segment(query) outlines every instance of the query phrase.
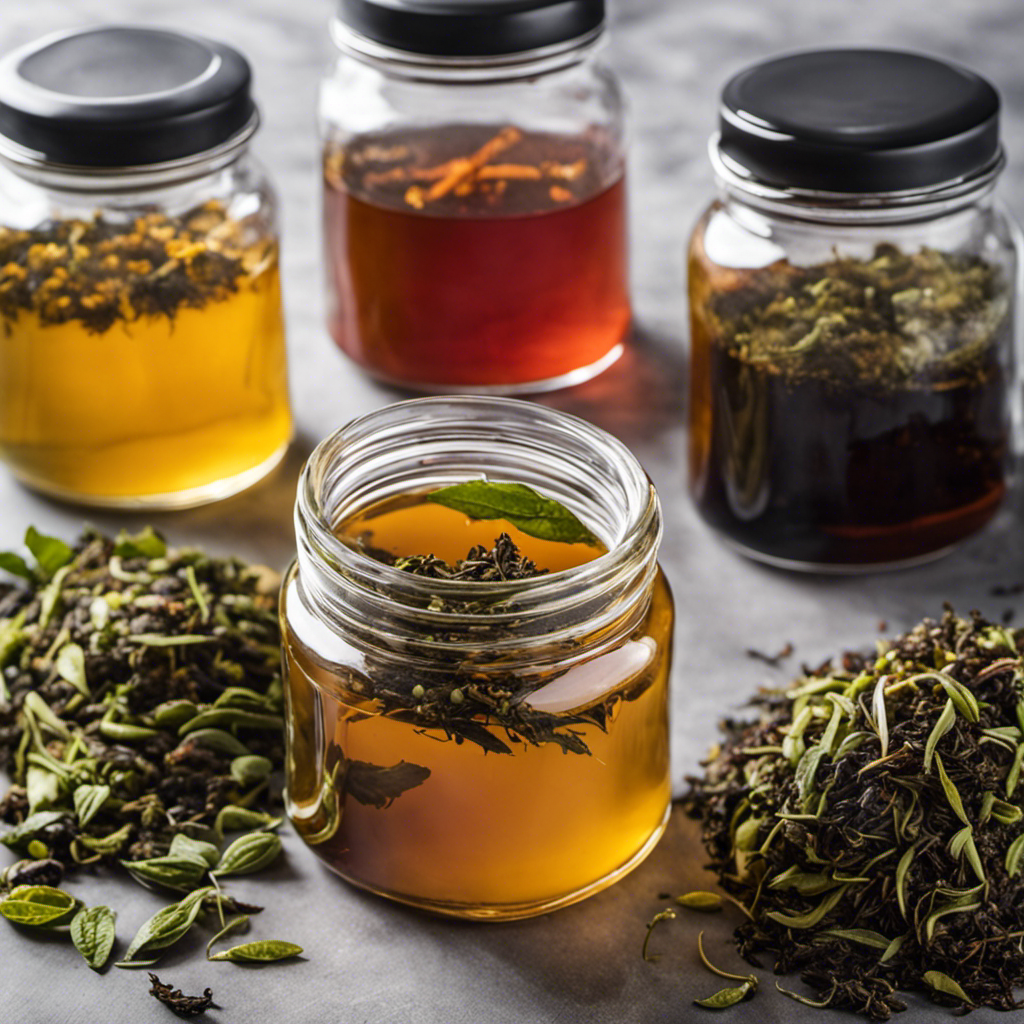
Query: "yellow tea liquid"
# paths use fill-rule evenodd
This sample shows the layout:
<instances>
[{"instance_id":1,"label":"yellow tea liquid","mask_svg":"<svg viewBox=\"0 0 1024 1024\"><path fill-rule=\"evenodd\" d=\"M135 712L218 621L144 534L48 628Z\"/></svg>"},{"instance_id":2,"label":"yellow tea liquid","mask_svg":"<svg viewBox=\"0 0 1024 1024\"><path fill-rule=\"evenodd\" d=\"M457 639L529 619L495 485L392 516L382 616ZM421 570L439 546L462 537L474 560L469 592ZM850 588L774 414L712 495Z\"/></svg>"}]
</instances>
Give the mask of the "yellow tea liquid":
<instances>
[{"instance_id":1,"label":"yellow tea liquid","mask_svg":"<svg viewBox=\"0 0 1024 1024\"><path fill-rule=\"evenodd\" d=\"M327 863L349 881L383 895L442 913L493 919L527 916L570 903L614 882L643 858L662 832L670 801L667 706L672 600L660 573L645 621L621 645L571 670L602 684L587 706L567 708L559 717L585 743L590 753L566 751L556 742L530 743L511 740L507 731L481 713L476 720L512 753L488 752L477 742L451 740L443 730L397 720L375 700L362 697L374 666L337 637L333 643L288 610L296 600L293 577L286 585L284 616L289 726L288 806L297 829ZM598 557L600 548L539 541L500 521L471 521L458 512L410 496L373 508L341 525L340 536L399 555L433 553L453 563L477 543L490 547L499 532L509 533L524 555L554 572ZM366 799L366 765L411 774L411 786L392 799ZM603 710L604 727L577 718L589 708Z\"/></svg>"}]
</instances>

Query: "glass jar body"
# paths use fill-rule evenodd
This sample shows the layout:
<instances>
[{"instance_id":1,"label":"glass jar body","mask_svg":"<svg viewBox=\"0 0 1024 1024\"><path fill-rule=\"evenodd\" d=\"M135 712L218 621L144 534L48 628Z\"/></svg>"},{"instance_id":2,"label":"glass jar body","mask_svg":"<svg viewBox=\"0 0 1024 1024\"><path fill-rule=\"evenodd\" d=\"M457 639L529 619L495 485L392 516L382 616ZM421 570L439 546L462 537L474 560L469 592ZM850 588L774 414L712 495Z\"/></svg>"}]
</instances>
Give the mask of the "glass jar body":
<instances>
[{"instance_id":1,"label":"glass jar body","mask_svg":"<svg viewBox=\"0 0 1024 1024\"><path fill-rule=\"evenodd\" d=\"M617 82L587 47L551 61L525 59L515 66L426 67L344 51L321 90L320 119L324 145L324 205L329 327L338 347L373 375L418 390L514 393L566 386L598 373L620 355L630 322L622 102Z\"/></svg>"},{"instance_id":2,"label":"glass jar body","mask_svg":"<svg viewBox=\"0 0 1024 1024\"><path fill-rule=\"evenodd\" d=\"M193 167L187 176L145 171L100 176L61 171L0 168L0 244L5 251L0 270L0 455L19 479L35 489L84 504L118 507L174 508L214 501L255 483L279 461L291 437L275 201L262 171L247 154L235 154L208 167Z\"/></svg>"},{"instance_id":3,"label":"glass jar body","mask_svg":"<svg viewBox=\"0 0 1024 1024\"><path fill-rule=\"evenodd\" d=\"M643 859L663 832L669 809L668 695L673 617L672 595L655 561L661 516L656 513L626 544L635 548L628 557L611 542L609 553L578 568L509 584L449 583L410 575L342 550L340 573L330 568L335 548L299 508L299 561L286 576L282 600L287 731L287 808L298 832L326 864L348 881L383 896L443 914L493 920L530 916L569 904L611 884ZM408 455L384 459L373 443L363 444L367 467L346 479L339 503L364 507L382 496L433 487L496 466L475 447L472 423L462 436L431 434L395 445ZM452 586L486 603L499 599L491 611L449 615L435 610ZM500 422L478 426L493 433L503 476L512 477L518 454ZM521 469L534 487L547 472L565 471L555 452ZM363 419L379 421L387 410Z\"/></svg>"},{"instance_id":4,"label":"glass jar body","mask_svg":"<svg viewBox=\"0 0 1024 1024\"><path fill-rule=\"evenodd\" d=\"M909 563L936 556L980 529L995 514L1005 495L1016 403L1017 229L986 192L975 199L901 212L876 208L790 212L757 206L727 192L701 217L690 242L688 269L691 340L689 483L698 511L725 539L755 558L784 566L849 571Z\"/></svg>"}]
</instances>

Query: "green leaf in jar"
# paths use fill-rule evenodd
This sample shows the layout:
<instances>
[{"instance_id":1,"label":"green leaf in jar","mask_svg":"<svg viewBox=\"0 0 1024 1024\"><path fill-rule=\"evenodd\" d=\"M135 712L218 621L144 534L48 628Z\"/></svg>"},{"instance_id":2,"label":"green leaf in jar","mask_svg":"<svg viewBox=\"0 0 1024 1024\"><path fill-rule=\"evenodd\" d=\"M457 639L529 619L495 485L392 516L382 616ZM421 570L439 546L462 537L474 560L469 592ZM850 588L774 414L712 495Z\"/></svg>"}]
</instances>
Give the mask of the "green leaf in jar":
<instances>
[{"instance_id":1,"label":"green leaf in jar","mask_svg":"<svg viewBox=\"0 0 1024 1024\"><path fill-rule=\"evenodd\" d=\"M260 940L240 945L207 957L212 961L253 962L273 962L297 956L303 952L303 948L295 944L280 940Z\"/></svg>"},{"instance_id":2,"label":"green leaf in jar","mask_svg":"<svg viewBox=\"0 0 1024 1024\"><path fill-rule=\"evenodd\" d=\"M142 966L142 962L133 959L137 953L150 953L165 949L177 942L188 932L198 915L204 899L215 890L213 886L207 886L191 892L179 902L161 909L142 925L127 950L124 959L115 966L131 967Z\"/></svg>"},{"instance_id":3,"label":"green leaf in jar","mask_svg":"<svg viewBox=\"0 0 1024 1024\"><path fill-rule=\"evenodd\" d=\"M105 965L110 955L116 935L115 926L116 914L106 906L98 906L80 910L72 920L70 930L72 941L90 967L98 971Z\"/></svg>"},{"instance_id":4,"label":"green leaf in jar","mask_svg":"<svg viewBox=\"0 0 1024 1024\"><path fill-rule=\"evenodd\" d=\"M505 520L527 535L549 541L595 545L598 541L588 528L567 508L559 502L543 495L523 483L473 480L440 489L427 495L427 500L463 513L473 520Z\"/></svg>"},{"instance_id":5,"label":"green leaf in jar","mask_svg":"<svg viewBox=\"0 0 1024 1024\"><path fill-rule=\"evenodd\" d=\"M261 870L273 862L281 852L282 846L280 838L274 832L253 832L238 838L226 849L217 868L210 873L218 877L250 874Z\"/></svg>"},{"instance_id":6,"label":"green leaf in jar","mask_svg":"<svg viewBox=\"0 0 1024 1024\"><path fill-rule=\"evenodd\" d=\"M63 890L43 885L23 885L15 888L0 904L0 914L13 923L28 926L39 927L54 924L67 915L76 905L75 898Z\"/></svg>"}]
</instances>

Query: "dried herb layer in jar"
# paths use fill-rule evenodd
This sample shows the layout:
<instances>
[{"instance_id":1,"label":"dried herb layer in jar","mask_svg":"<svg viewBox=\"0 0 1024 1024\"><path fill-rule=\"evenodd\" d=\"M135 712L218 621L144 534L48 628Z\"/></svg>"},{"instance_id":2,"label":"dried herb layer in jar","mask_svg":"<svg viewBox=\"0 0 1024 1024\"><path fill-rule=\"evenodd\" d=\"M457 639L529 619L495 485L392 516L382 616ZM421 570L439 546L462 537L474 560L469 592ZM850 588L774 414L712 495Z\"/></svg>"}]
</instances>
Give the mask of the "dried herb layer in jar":
<instances>
[{"instance_id":1,"label":"dried herb layer in jar","mask_svg":"<svg viewBox=\"0 0 1024 1024\"><path fill-rule=\"evenodd\" d=\"M942 549L979 529L996 512L1005 492L1005 465L1008 449L1011 333L1010 290L1002 269L975 256L924 249L910 253L882 244L868 260L840 257L809 267L780 261L759 269L722 269L711 264L698 234L691 260L690 291L695 367L691 388L691 485L701 515L750 552L799 563L868 565L900 562Z\"/></svg>"},{"instance_id":2,"label":"dried herb layer in jar","mask_svg":"<svg viewBox=\"0 0 1024 1024\"><path fill-rule=\"evenodd\" d=\"M1020 785L1024 751L1024 634L989 623L976 614L962 620L949 609L940 621L927 620L870 656L849 654L797 680L788 691L762 693L751 702L761 715L754 721L725 720L725 742L708 763L704 777L692 780L688 809L703 822L703 837L722 887L742 903L750 917L734 933L738 950L754 964L761 950L773 953L778 972L798 971L821 1006L850 1009L878 1021L905 1007L897 990L921 990L947 1005L1017 1008L1013 990L1024 985L1024 914L1024 834L1024 788Z\"/></svg>"}]
</instances>

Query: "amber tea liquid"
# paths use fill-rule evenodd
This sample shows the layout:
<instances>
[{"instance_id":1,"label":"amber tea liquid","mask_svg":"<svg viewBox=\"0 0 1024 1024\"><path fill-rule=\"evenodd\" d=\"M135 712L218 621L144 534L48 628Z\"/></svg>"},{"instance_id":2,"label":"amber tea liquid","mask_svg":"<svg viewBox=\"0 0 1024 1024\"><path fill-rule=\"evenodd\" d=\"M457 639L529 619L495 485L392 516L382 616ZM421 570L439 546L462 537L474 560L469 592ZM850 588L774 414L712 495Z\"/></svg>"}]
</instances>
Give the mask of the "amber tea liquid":
<instances>
[{"instance_id":1,"label":"amber tea liquid","mask_svg":"<svg viewBox=\"0 0 1024 1024\"><path fill-rule=\"evenodd\" d=\"M374 892L442 913L492 919L524 916L564 905L610 884L642 859L662 832L669 803L666 712L672 598L659 576L650 610L631 647L603 654L589 663L591 671L603 671L608 683L599 700L608 708L605 729L590 723L572 726L588 746L591 754L565 753L557 743L510 742L512 754L493 753L472 742L455 742L439 729L425 729L395 718L359 695L374 668L339 641L333 653L313 634L303 639L286 626L285 649L289 711L289 811L299 832L328 865L350 881ZM408 496L373 507L339 527L339 535L400 555L432 553L450 562L464 557L473 544L492 545L498 532L507 531L525 555L553 572L586 562L601 553L597 548L540 541L522 534L506 522L472 522L460 513ZM417 765L430 776L381 807L345 792L344 782L324 783L358 767L357 762L387 767ZM657 653L640 667L627 655L643 644ZM510 740L505 730L479 716L480 722L497 737ZM290 604L294 584L286 586L286 601Z\"/></svg>"},{"instance_id":2,"label":"amber tea liquid","mask_svg":"<svg viewBox=\"0 0 1024 1024\"><path fill-rule=\"evenodd\" d=\"M414 387L515 389L522 386L586 378L610 363L619 353L631 319L628 286L625 183L620 159L597 140L527 132L503 126L453 125L442 128L361 137L342 148L329 149L325 163L326 254L329 271L329 319L332 335L342 350L377 376Z\"/></svg>"}]
</instances>

